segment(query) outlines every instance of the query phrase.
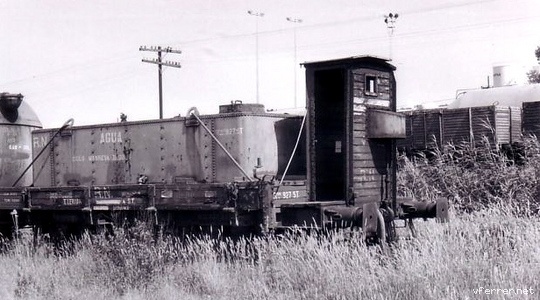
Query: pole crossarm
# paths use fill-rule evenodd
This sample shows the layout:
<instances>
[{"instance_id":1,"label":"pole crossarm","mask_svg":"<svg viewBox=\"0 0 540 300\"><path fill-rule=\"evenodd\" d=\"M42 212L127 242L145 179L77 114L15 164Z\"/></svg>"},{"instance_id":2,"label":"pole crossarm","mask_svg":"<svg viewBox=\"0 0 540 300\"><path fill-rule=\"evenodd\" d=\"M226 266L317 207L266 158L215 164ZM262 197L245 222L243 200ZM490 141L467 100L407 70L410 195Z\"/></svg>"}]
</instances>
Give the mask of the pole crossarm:
<instances>
[{"instance_id":1,"label":"pole crossarm","mask_svg":"<svg viewBox=\"0 0 540 300\"><path fill-rule=\"evenodd\" d=\"M143 57L142 62L151 63L159 65L168 66L172 67L181 68L181 64L179 62L171 61L160 61L157 59L144 59Z\"/></svg>"},{"instance_id":2,"label":"pole crossarm","mask_svg":"<svg viewBox=\"0 0 540 300\"><path fill-rule=\"evenodd\" d=\"M173 49L172 47L151 46L150 47L144 46L140 46L139 51L161 52L174 53L181 54L182 52L182 51L177 49Z\"/></svg>"},{"instance_id":3,"label":"pole crossarm","mask_svg":"<svg viewBox=\"0 0 540 300\"><path fill-rule=\"evenodd\" d=\"M151 46L150 47L144 46L140 46L138 51L142 51L157 52L157 59L149 59L143 58L142 62L155 64L158 65L158 80L159 102L159 118L162 119L163 117L163 104L162 81L162 67L165 66L180 68L181 66L179 62L173 61L162 61L162 53L172 53L181 54L181 50L175 49L171 47Z\"/></svg>"}]
</instances>

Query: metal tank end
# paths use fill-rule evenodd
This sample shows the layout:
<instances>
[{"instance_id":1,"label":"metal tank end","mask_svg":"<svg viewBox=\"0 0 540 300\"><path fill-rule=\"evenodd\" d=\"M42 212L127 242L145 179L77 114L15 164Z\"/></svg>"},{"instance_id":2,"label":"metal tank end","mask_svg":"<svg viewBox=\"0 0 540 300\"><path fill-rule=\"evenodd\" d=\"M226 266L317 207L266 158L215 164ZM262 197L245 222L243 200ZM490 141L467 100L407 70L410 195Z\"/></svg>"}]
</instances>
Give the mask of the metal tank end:
<instances>
[{"instance_id":1,"label":"metal tank end","mask_svg":"<svg viewBox=\"0 0 540 300\"><path fill-rule=\"evenodd\" d=\"M24 97L22 94L13 94L4 92L0 94L0 111L5 118L11 123L16 122L19 116L18 109L20 106Z\"/></svg>"},{"instance_id":2,"label":"metal tank end","mask_svg":"<svg viewBox=\"0 0 540 300\"><path fill-rule=\"evenodd\" d=\"M4 93L0 93L0 106L2 109L11 110L17 110L21 104L24 97L22 94L14 94L3 92Z\"/></svg>"}]
</instances>

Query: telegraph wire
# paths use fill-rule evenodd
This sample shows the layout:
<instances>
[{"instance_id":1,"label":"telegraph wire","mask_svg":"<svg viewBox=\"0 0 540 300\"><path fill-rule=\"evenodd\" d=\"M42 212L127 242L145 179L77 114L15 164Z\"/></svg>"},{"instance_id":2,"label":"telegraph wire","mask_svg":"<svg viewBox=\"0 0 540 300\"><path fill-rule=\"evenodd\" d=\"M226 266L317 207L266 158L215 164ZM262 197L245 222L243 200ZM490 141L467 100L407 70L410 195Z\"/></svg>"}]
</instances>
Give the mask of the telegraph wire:
<instances>
[{"instance_id":1,"label":"telegraph wire","mask_svg":"<svg viewBox=\"0 0 540 300\"><path fill-rule=\"evenodd\" d=\"M163 101L162 82L163 66L167 66L171 67L180 68L181 66L179 62L173 61L167 61L163 60L162 53L170 53L181 54L183 51L170 47L153 46L149 47L145 46L140 46L138 51L142 51L157 52L157 59L142 59L142 62L154 64L158 65L158 81L159 103L159 119L163 119Z\"/></svg>"},{"instance_id":2,"label":"telegraph wire","mask_svg":"<svg viewBox=\"0 0 540 300\"><path fill-rule=\"evenodd\" d=\"M64 67L56 70L6 82L1 82L0 85L7 85L20 84L29 81L42 80L43 77L55 76L74 69L79 69L90 66L91 69L98 68L105 64L116 63L130 59L135 57L135 55L124 55L129 51L122 51L110 58L106 59L101 58L89 60L85 62ZM445 32L452 31L456 29L464 29L468 30L484 26L494 26L513 22L539 18L539 16L534 16L530 17L526 17L503 20L493 21L488 23L470 24L441 29L431 29L407 33L396 34L396 38L401 39L405 38L430 35ZM448 5L438 5L427 8L401 12L406 15L423 13L437 11L437 10L468 6L492 2L496 2L501 0L480 0L482 1L466 2ZM296 27L297 30L309 30L315 28L360 22L380 19L379 15L323 23L313 24L305 23L301 26ZM244 33L242 34L218 36L200 39L185 40L181 42L169 43L174 45L179 44L187 45L200 43L213 42L219 40L249 37L253 37L255 33ZM385 40L387 37L380 36L348 40L344 43L373 42ZM262 36L287 32L295 29L289 28L284 28L275 30L259 31ZM335 44L335 41L330 43L314 43L302 45L298 45L298 49L306 49L315 46L323 46L329 44ZM101 61L103 64L96 64L95 61ZM230 60L243 60L240 58ZM218 60L223 62L223 59Z\"/></svg>"}]
</instances>

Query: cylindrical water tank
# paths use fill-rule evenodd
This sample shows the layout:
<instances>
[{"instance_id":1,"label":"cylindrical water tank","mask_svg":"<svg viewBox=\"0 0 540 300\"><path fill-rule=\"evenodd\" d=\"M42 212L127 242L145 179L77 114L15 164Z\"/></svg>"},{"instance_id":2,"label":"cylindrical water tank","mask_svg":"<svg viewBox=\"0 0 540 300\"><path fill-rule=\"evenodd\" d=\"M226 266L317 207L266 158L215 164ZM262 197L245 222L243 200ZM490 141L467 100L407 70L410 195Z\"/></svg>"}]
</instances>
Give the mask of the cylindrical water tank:
<instances>
[{"instance_id":1,"label":"cylindrical water tank","mask_svg":"<svg viewBox=\"0 0 540 300\"><path fill-rule=\"evenodd\" d=\"M0 186L5 187L11 187L32 161L32 139L31 132L35 129L42 127L41 123L35 113L28 104L23 101L23 96L20 94L0 93ZM30 169L18 182L16 186L26 186L32 184L32 173Z\"/></svg>"},{"instance_id":2,"label":"cylindrical water tank","mask_svg":"<svg viewBox=\"0 0 540 300\"><path fill-rule=\"evenodd\" d=\"M516 80L514 77L514 71L512 67L508 65L499 65L493 67L493 87L499 87L511 85L516 84Z\"/></svg>"}]
</instances>

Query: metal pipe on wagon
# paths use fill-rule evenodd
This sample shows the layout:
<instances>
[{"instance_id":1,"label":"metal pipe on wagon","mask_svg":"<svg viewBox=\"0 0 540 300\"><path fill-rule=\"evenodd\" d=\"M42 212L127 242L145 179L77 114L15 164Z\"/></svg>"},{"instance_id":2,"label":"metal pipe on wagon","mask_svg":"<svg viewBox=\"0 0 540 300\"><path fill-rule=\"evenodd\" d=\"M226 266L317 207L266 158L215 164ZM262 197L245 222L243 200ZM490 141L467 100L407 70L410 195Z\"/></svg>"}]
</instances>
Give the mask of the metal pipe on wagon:
<instances>
[{"instance_id":1,"label":"metal pipe on wagon","mask_svg":"<svg viewBox=\"0 0 540 300\"><path fill-rule=\"evenodd\" d=\"M211 131L194 112L190 108L190 112L191 116L195 117L197 120L208 133L226 154L231 160L235 165L243 174L249 181L253 181L253 180L247 173L234 158L228 151L224 146Z\"/></svg>"},{"instance_id":2,"label":"metal pipe on wagon","mask_svg":"<svg viewBox=\"0 0 540 300\"><path fill-rule=\"evenodd\" d=\"M73 126L74 120L71 118L64 123L62 127L58 129L47 143L41 150L27 167L17 179L13 184L12 187L15 187L17 184L22 178L26 173L33 165L36 161L43 153L47 147L51 144L55 137L68 127L69 127Z\"/></svg>"}]
</instances>

